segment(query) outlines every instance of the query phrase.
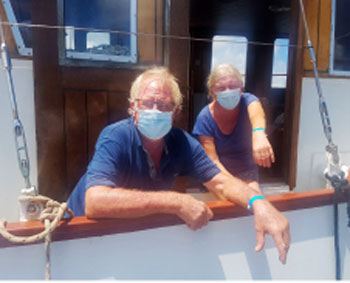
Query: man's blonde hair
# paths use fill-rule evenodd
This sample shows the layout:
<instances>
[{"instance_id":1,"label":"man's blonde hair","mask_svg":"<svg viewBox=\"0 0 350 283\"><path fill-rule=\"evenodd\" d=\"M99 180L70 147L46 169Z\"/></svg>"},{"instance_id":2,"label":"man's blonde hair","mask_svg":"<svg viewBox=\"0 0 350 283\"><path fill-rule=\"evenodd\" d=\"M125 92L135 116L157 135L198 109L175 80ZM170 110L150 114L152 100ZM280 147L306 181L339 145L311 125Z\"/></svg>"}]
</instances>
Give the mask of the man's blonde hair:
<instances>
[{"instance_id":1,"label":"man's blonde hair","mask_svg":"<svg viewBox=\"0 0 350 283\"><path fill-rule=\"evenodd\" d=\"M150 78L154 76L160 78L161 78L163 84L168 84L171 90L172 95L175 105L175 109L181 109L181 105L183 100L183 98L178 85L176 77L170 73L167 67L160 67L156 66L144 72L137 77L132 84L130 92L129 102L135 103L139 95L140 89L142 83L145 79Z\"/></svg>"},{"instance_id":2,"label":"man's blonde hair","mask_svg":"<svg viewBox=\"0 0 350 283\"><path fill-rule=\"evenodd\" d=\"M216 82L218 80L222 77L228 75L232 75L235 77L243 83L242 75L240 73L232 64L220 64L213 69L208 77L207 81L207 85L209 92Z\"/></svg>"}]
</instances>

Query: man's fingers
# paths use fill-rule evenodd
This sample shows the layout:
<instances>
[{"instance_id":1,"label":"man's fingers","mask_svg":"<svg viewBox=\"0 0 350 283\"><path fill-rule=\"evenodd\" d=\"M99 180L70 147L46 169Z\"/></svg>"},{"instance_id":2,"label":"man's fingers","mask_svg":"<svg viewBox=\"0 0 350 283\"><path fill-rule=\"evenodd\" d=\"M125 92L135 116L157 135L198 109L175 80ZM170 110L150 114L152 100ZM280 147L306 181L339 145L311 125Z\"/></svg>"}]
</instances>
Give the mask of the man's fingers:
<instances>
[{"instance_id":1,"label":"man's fingers","mask_svg":"<svg viewBox=\"0 0 350 283\"><path fill-rule=\"evenodd\" d=\"M285 236L284 235L288 233L282 233L282 236L280 233L278 236L274 236L275 243L279 253L279 260L284 264L286 263L287 255L289 248L289 242L285 242L288 241L289 237L287 235L288 239L284 240Z\"/></svg>"},{"instance_id":2,"label":"man's fingers","mask_svg":"<svg viewBox=\"0 0 350 283\"><path fill-rule=\"evenodd\" d=\"M187 224L188 227L193 230L197 230L207 225L210 220L211 219L212 219L214 215L211 209L205 205L205 211L197 218L198 219L192 220L188 223Z\"/></svg>"},{"instance_id":3,"label":"man's fingers","mask_svg":"<svg viewBox=\"0 0 350 283\"><path fill-rule=\"evenodd\" d=\"M256 239L257 245L256 243L255 251L258 252L262 250L264 246L265 242L265 236L263 232L258 232L257 230L256 235Z\"/></svg>"},{"instance_id":4,"label":"man's fingers","mask_svg":"<svg viewBox=\"0 0 350 283\"><path fill-rule=\"evenodd\" d=\"M208 220L212 219L214 215L211 209L207 206L208 214Z\"/></svg>"}]
</instances>

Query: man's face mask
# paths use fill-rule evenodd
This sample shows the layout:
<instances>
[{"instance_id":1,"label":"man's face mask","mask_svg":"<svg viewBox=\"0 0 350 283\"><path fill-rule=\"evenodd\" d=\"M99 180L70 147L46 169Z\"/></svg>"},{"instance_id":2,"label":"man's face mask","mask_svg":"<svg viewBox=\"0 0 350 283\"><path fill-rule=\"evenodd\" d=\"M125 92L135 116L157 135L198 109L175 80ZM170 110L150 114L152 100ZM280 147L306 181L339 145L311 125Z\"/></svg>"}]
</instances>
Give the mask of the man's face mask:
<instances>
[{"instance_id":1,"label":"man's face mask","mask_svg":"<svg viewBox=\"0 0 350 283\"><path fill-rule=\"evenodd\" d=\"M228 110L231 110L235 108L239 104L241 96L240 94L241 90L240 88L236 88L236 89L229 90L221 92L216 92L216 98L219 104L224 108Z\"/></svg>"},{"instance_id":2,"label":"man's face mask","mask_svg":"<svg viewBox=\"0 0 350 283\"><path fill-rule=\"evenodd\" d=\"M172 117L173 113L172 111L166 112L162 112L156 109L149 109L143 110L137 109L138 113L138 120L137 127L140 132L145 136L150 139L159 139L165 136L170 130L172 126Z\"/></svg>"}]
</instances>

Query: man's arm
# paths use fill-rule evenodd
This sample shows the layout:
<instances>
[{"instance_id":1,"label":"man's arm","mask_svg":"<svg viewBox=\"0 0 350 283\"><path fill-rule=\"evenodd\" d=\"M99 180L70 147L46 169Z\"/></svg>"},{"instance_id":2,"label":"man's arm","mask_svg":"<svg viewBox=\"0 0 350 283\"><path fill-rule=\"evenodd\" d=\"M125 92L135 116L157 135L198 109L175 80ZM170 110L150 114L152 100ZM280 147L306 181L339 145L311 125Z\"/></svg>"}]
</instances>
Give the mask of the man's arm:
<instances>
[{"instance_id":1,"label":"man's arm","mask_svg":"<svg viewBox=\"0 0 350 283\"><path fill-rule=\"evenodd\" d=\"M134 189L114 188L103 186L95 186L88 189L85 196L85 213L88 218L135 218L158 213L174 214L183 219L190 229L196 230L206 225L213 216L212 211L206 206L204 202L196 200L192 196L175 192L142 191Z\"/></svg>"},{"instance_id":2,"label":"man's arm","mask_svg":"<svg viewBox=\"0 0 350 283\"><path fill-rule=\"evenodd\" d=\"M252 208L254 215L254 219L256 234L256 238L257 244L255 250L258 251L262 250L265 240L265 234L268 233L273 237L277 248L279 252L279 258L282 263L286 262L287 255L290 243L289 221L265 199L258 199L253 202ZM243 207L247 208L250 199L253 197L258 195L258 193L252 189L241 180L223 173L219 173L210 180L204 184L209 190L221 195L227 199Z\"/></svg>"},{"instance_id":3,"label":"man's arm","mask_svg":"<svg viewBox=\"0 0 350 283\"><path fill-rule=\"evenodd\" d=\"M260 166L267 167L271 167L271 162L274 163L275 161L274 153L271 145L267 138L265 131L259 130L254 131L254 129L266 129L266 123L265 114L260 102L254 101L248 105L248 113L250 122L253 130L252 137L252 142L253 156L256 163Z\"/></svg>"}]
</instances>

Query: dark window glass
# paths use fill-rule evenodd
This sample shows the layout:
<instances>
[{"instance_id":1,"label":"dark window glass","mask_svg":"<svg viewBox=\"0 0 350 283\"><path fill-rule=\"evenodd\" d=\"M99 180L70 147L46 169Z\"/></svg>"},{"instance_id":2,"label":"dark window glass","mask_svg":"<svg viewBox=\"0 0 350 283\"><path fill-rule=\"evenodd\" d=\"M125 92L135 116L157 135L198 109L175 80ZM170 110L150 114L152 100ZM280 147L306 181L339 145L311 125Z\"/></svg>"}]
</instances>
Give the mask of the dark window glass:
<instances>
[{"instance_id":1,"label":"dark window glass","mask_svg":"<svg viewBox=\"0 0 350 283\"><path fill-rule=\"evenodd\" d=\"M350 0L335 0L335 10L333 15L334 17L334 40L333 45L334 43L333 56L333 69L337 71L350 71L350 25L349 21L350 5Z\"/></svg>"},{"instance_id":2,"label":"dark window glass","mask_svg":"<svg viewBox=\"0 0 350 283\"><path fill-rule=\"evenodd\" d=\"M135 61L136 53L136 44L135 35L130 34L136 26L136 7L134 12L132 4L137 1L123 0L100 0L96 1L86 0L66 0L64 3L64 15L66 30L65 43L66 41L66 56L72 58L99 60L128 61ZM70 25L75 27L91 29L93 30L74 30L69 28ZM101 29L101 31L92 29Z\"/></svg>"}]
</instances>

